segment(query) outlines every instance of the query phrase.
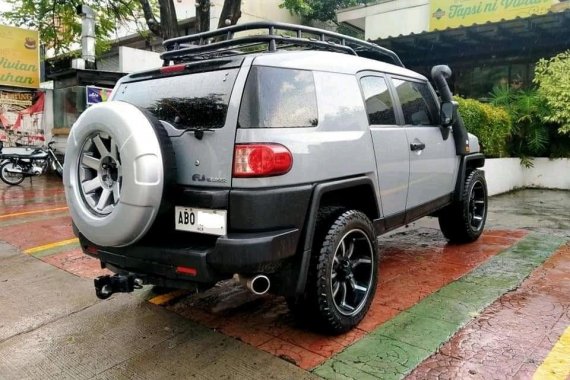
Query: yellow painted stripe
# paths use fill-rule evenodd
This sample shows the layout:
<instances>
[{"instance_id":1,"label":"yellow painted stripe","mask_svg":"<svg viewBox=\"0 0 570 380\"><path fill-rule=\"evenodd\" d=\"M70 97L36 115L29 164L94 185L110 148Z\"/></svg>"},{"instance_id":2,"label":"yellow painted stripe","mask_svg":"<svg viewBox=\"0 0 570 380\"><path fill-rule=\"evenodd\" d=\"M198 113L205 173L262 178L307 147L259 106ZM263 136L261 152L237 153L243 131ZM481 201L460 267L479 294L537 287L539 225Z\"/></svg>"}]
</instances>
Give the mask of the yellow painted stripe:
<instances>
[{"instance_id":1,"label":"yellow painted stripe","mask_svg":"<svg viewBox=\"0 0 570 380\"><path fill-rule=\"evenodd\" d=\"M570 375L570 325L564 332L533 376L533 380L566 380Z\"/></svg>"},{"instance_id":2,"label":"yellow painted stripe","mask_svg":"<svg viewBox=\"0 0 570 380\"><path fill-rule=\"evenodd\" d=\"M171 292L156 296L152 298L147 302L149 302L156 305L162 305L167 303L175 299L185 295L189 293L191 291L183 289L179 289Z\"/></svg>"},{"instance_id":3,"label":"yellow painted stripe","mask_svg":"<svg viewBox=\"0 0 570 380\"><path fill-rule=\"evenodd\" d=\"M67 210L69 208L67 207L60 207L58 208L46 209L30 211L3 215L0 215L0 219L15 217L40 213L45 213L50 212Z\"/></svg>"},{"instance_id":4,"label":"yellow painted stripe","mask_svg":"<svg viewBox=\"0 0 570 380\"><path fill-rule=\"evenodd\" d=\"M23 251L24 253L28 254L32 254L50 249L67 245L74 243L78 243L80 241L76 238L72 238L74 239L70 239L39 246L27 249Z\"/></svg>"}]
</instances>

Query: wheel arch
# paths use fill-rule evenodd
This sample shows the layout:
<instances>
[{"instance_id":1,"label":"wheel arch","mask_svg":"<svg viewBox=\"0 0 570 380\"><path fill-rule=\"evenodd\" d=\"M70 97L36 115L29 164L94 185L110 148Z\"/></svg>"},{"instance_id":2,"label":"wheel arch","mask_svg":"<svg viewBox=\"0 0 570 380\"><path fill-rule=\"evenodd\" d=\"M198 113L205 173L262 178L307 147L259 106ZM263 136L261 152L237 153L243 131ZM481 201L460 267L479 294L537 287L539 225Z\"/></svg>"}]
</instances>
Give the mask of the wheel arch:
<instances>
[{"instance_id":1,"label":"wheel arch","mask_svg":"<svg viewBox=\"0 0 570 380\"><path fill-rule=\"evenodd\" d=\"M295 293L297 295L304 293L309 266L314 235L318 213L320 208L326 206L340 206L361 211L369 217L372 221L380 217L380 209L375 192L375 188L372 179L362 176L330 182L317 184L314 189L300 246L300 262Z\"/></svg>"},{"instance_id":2,"label":"wheel arch","mask_svg":"<svg viewBox=\"0 0 570 380\"><path fill-rule=\"evenodd\" d=\"M483 167L485 163L485 158L484 154L480 153L472 153L474 154L467 155L461 158L457 179L454 195L454 200L459 200L464 189L465 180L467 176L467 173L475 169Z\"/></svg>"}]
</instances>

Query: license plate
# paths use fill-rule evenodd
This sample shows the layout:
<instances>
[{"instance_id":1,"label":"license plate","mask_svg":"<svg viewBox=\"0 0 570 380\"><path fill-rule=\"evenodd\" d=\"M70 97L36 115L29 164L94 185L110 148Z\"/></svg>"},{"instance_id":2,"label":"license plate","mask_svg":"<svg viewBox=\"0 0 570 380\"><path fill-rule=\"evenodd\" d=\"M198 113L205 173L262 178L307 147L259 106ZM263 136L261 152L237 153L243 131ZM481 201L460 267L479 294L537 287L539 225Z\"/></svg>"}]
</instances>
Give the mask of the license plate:
<instances>
[{"instance_id":1,"label":"license plate","mask_svg":"<svg viewBox=\"0 0 570 380\"><path fill-rule=\"evenodd\" d=\"M226 230L227 210L217 210L205 209L191 208L176 206L175 209L175 226L176 230L186 231L206 234L219 235L219 236L226 235Z\"/></svg>"}]
</instances>

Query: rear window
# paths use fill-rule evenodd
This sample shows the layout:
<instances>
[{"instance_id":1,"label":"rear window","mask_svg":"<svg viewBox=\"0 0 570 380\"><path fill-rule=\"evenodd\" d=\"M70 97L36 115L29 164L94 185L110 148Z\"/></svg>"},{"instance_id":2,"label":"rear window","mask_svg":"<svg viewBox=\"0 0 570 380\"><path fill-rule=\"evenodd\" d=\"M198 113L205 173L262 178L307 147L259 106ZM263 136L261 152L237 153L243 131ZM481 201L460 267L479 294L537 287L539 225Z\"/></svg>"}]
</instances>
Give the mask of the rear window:
<instances>
[{"instance_id":1,"label":"rear window","mask_svg":"<svg viewBox=\"0 0 570 380\"><path fill-rule=\"evenodd\" d=\"M254 66L249 73L244 92L239 117L239 127L244 128L279 128L312 127L317 125L318 121L317 103L315 86L313 74L311 71Z\"/></svg>"},{"instance_id":2,"label":"rear window","mask_svg":"<svg viewBox=\"0 0 570 380\"><path fill-rule=\"evenodd\" d=\"M224 127L231 93L239 69L231 69L196 73L122 84L118 89L113 100L125 101L148 110L159 119L170 123L177 128L184 129L189 128L208 129Z\"/></svg>"}]
</instances>

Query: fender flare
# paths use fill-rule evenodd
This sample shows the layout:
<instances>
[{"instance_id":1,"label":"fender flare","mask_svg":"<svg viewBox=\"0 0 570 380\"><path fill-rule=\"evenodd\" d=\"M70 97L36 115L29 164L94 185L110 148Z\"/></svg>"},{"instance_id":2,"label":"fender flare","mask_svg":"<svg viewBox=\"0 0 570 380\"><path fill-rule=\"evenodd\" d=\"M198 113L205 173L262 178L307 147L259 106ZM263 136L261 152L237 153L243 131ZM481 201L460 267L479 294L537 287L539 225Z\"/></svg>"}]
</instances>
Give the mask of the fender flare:
<instances>
[{"instance_id":1,"label":"fender flare","mask_svg":"<svg viewBox=\"0 0 570 380\"><path fill-rule=\"evenodd\" d=\"M348 189L359 186L370 186L371 190L375 188L372 179L365 177L357 177L330 182L316 184L311 198L308 215L305 225L303 237L300 242L299 247L300 261L295 295L303 294L305 288L309 267L312 250L314 234L316 226L317 217L322 197L326 194L332 191ZM376 206L376 215L380 215L380 211L377 199L375 197L374 202Z\"/></svg>"},{"instance_id":2,"label":"fender flare","mask_svg":"<svg viewBox=\"0 0 570 380\"><path fill-rule=\"evenodd\" d=\"M474 153L464 156L462 156L460 161L457 179L454 195L454 200L459 200L464 189L465 180L467 175L467 168L479 168L484 166L485 162L485 157L483 153Z\"/></svg>"}]
</instances>

